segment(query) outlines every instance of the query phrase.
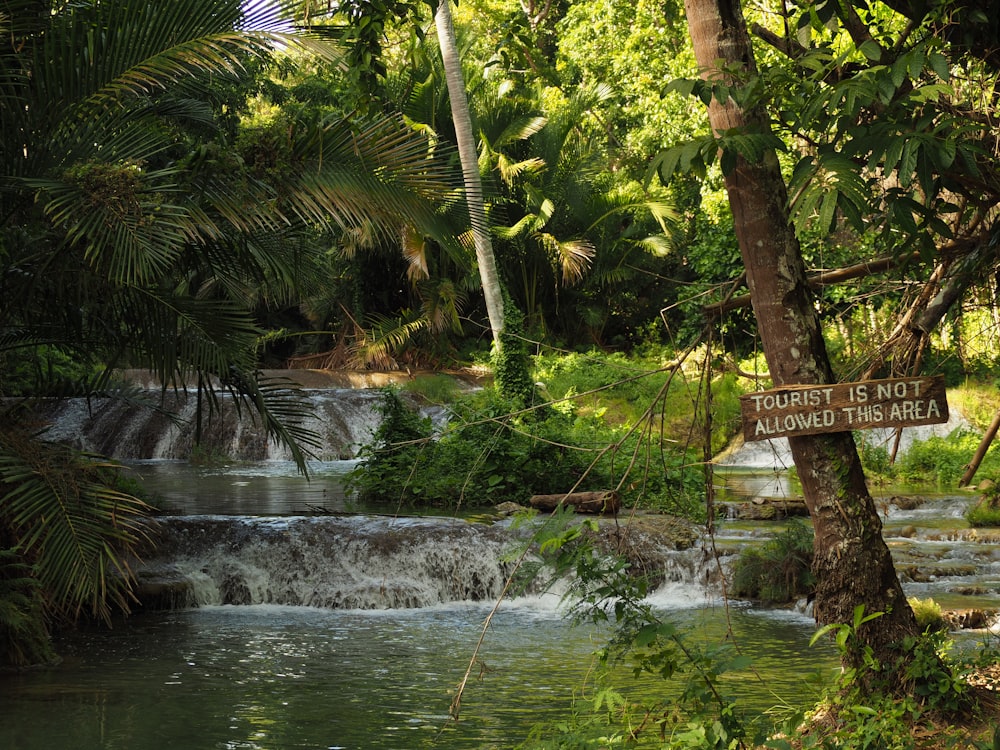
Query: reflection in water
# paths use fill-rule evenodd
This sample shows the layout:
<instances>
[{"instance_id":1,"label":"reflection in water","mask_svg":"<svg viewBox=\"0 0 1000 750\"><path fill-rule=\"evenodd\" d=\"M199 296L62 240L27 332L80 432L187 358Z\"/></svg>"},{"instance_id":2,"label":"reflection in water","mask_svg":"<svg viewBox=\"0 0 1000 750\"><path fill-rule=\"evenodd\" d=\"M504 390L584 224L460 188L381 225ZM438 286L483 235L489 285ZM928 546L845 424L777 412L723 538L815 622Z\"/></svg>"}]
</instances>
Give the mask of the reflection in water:
<instances>
[{"instance_id":1,"label":"reflection in water","mask_svg":"<svg viewBox=\"0 0 1000 750\"><path fill-rule=\"evenodd\" d=\"M294 464L288 461L272 461L214 467L200 467L177 461L156 461L132 462L128 465L138 476L158 507L173 515L302 515L319 511L336 512L349 512L357 509L344 495L343 478L358 462L353 460L314 462L309 465L310 476L306 478L298 473Z\"/></svg>"},{"instance_id":2,"label":"reflection in water","mask_svg":"<svg viewBox=\"0 0 1000 750\"><path fill-rule=\"evenodd\" d=\"M187 748L476 748L513 746L535 724L565 716L582 685L594 686L592 652L603 644L602 633L590 627L572 627L554 608L537 599L503 607L490 629L463 698L461 720L456 724L447 719L453 694L467 666L487 611L484 606L461 605L404 611L362 612L283 607L214 607L133 618L126 627L75 636L62 645L68 661L56 670L6 677L0 680L0 747L22 750L125 748L148 750ZM828 674L834 660L827 647L807 648L813 625L803 618L733 610L728 621L722 608L682 609L673 616L708 644L731 640L752 657L760 678L746 671L728 680L729 689L758 710L785 700L797 705L811 698L801 689L804 676L821 671ZM633 683L623 668L617 679L637 699L661 700L678 687L647 679Z\"/></svg>"}]
</instances>

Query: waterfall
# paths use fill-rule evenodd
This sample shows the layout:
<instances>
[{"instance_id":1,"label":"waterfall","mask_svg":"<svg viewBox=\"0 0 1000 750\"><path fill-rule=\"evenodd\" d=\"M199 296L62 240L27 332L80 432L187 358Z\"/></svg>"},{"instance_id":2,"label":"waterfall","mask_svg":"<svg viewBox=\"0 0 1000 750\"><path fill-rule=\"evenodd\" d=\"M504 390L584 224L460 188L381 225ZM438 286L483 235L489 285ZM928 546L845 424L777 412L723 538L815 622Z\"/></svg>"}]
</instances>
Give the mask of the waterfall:
<instances>
[{"instance_id":1,"label":"waterfall","mask_svg":"<svg viewBox=\"0 0 1000 750\"><path fill-rule=\"evenodd\" d=\"M145 562L139 572L141 581L164 580L187 581L187 605L232 604L276 604L327 608L374 609L423 607L444 602L491 599L501 594L509 566L501 559L509 540L499 527L473 524L453 519L427 519L362 516L265 518L188 516L165 518L159 524L156 557Z\"/></svg>"},{"instance_id":2,"label":"waterfall","mask_svg":"<svg viewBox=\"0 0 1000 750\"><path fill-rule=\"evenodd\" d=\"M450 518L407 518L359 515L271 517L227 516L174 516L157 519L154 552L134 567L139 584L139 599L147 606L169 608L226 604L272 604L341 609L382 609L426 607L449 602L494 600L500 596L513 569L511 554L524 535L503 522L485 524ZM672 587L687 586L693 594L705 598L710 576L706 575L703 550L695 548L682 551L663 549L660 578Z\"/></svg>"},{"instance_id":3,"label":"waterfall","mask_svg":"<svg viewBox=\"0 0 1000 750\"><path fill-rule=\"evenodd\" d=\"M167 391L162 398L163 407L174 414L173 419L156 409L118 399L100 398L70 398L41 404L37 410L49 425L48 438L120 460L185 459L190 457L195 442L197 401L195 392ZM370 441L379 423L378 405L381 397L379 390L338 388L334 389L302 389L299 393L308 405L308 415L301 425L317 435L320 445L316 457L321 460L354 458L360 446ZM201 442L202 447L240 461L288 460L288 452L266 436L255 416L244 407L240 411L228 395L220 397L218 410L211 417L203 416ZM160 391L149 391L149 402L160 402ZM423 410L429 417L441 410L432 408Z\"/></svg>"}]
</instances>

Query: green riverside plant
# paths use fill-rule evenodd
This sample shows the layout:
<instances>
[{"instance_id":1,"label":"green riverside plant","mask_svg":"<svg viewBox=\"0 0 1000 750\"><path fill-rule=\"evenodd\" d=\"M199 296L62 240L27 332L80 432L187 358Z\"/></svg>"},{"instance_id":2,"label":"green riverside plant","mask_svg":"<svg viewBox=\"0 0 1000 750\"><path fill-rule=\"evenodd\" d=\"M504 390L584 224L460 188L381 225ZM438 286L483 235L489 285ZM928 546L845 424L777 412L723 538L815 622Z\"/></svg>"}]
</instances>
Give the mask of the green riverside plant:
<instances>
[{"instance_id":1,"label":"green riverside plant","mask_svg":"<svg viewBox=\"0 0 1000 750\"><path fill-rule=\"evenodd\" d=\"M733 596L773 603L786 603L811 592L814 581L811 571L813 551L813 535L811 527L801 521L793 521L770 541L758 546L746 546L733 563L732 590Z\"/></svg>"}]
</instances>

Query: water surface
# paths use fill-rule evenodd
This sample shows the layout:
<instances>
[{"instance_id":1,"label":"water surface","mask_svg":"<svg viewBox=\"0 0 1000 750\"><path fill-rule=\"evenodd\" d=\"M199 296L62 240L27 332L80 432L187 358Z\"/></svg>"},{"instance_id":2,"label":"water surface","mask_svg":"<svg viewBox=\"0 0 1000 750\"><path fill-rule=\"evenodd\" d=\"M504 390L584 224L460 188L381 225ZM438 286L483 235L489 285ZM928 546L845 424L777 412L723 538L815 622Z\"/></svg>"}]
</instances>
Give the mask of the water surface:
<instances>
[{"instance_id":1,"label":"water surface","mask_svg":"<svg viewBox=\"0 0 1000 750\"><path fill-rule=\"evenodd\" d=\"M66 660L59 668L0 679L0 746L8 750L235 748L270 750L278 748L512 748L533 725L568 716L575 695L585 697L593 691L599 671L592 655L604 642L604 634L589 626L573 627L550 603L530 599L501 608L489 630L462 699L460 722L449 721L449 707L474 651L488 607L462 604L421 609L372 612L265 606L212 607L135 617L116 630L81 633L60 644ZM813 696L802 688L806 676L831 673L835 660L827 646L808 648L812 622L798 616L710 606L677 610L675 617L703 643L734 642L752 656L757 670L738 673L726 686L749 706L761 710L782 702L801 705ZM615 681L636 699L661 700L680 686L648 678L635 683L622 668Z\"/></svg>"}]
</instances>

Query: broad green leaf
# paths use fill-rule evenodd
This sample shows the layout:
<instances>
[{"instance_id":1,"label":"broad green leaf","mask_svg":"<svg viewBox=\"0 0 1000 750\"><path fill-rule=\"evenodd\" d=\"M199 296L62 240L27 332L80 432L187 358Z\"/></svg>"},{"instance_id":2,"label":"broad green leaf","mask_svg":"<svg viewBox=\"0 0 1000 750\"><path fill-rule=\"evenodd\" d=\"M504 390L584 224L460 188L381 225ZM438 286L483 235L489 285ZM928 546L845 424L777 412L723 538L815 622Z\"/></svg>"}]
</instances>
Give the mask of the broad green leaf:
<instances>
[{"instance_id":1,"label":"broad green leaf","mask_svg":"<svg viewBox=\"0 0 1000 750\"><path fill-rule=\"evenodd\" d=\"M947 58L943 55L937 52L933 52L928 56L928 61L932 69L935 73L942 81L947 83L950 79L950 68Z\"/></svg>"},{"instance_id":2,"label":"broad green leaf","mask_svg":"<svg viewBox=\"0 0 1000 750\"><path fill-rule=\"evenodd\" d=\"M873 62L878 62L882 56L882 49L878 43L869 39L861 44L858 49L866 58Z\"/></svg>"},{"instance_id":3,"label":"broad green leaf","mask_svg":"<svg viewBox=\"0 0 1000 750\"><path fill-rule=\"evenodd\" d=\"M832 232L835 227L836 210L840 194L837 190L829 190L823 195L819 211L817 222L817 228L822 232L827 233Z\"/></svg>"}]
</instances>

